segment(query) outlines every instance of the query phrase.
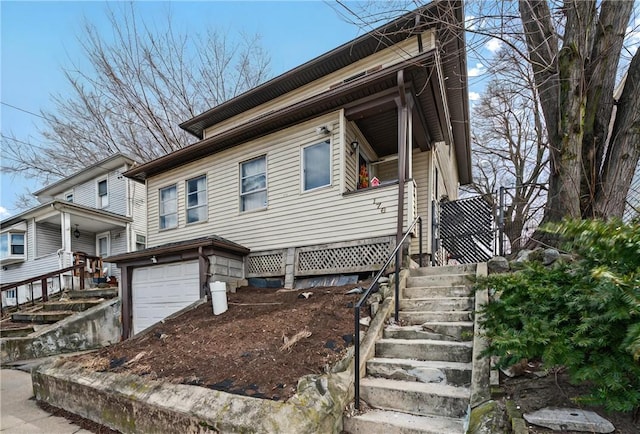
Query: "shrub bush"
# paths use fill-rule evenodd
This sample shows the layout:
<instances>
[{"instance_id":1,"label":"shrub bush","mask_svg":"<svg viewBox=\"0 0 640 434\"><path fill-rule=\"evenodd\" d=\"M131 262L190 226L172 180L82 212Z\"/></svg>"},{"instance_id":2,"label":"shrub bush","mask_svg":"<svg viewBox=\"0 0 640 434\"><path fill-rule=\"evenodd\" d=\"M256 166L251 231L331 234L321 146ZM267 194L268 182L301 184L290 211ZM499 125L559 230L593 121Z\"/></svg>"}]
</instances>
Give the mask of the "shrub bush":
<instances>
[{"instance_id":1,"label":"shrub bush","mask_svg":"<svg viewBox=\"0 0 640 434\"><path fill-rule=\"evenodd\" d=\"M578 259L571 263L559 262L548 268L536 262L527 263L523 270L509 274L490 276L477 284L495 291L495 298L483 310L485 317L483 323L489 343L486 355L499 355L503 365L509 365L523 358L539 358L548 366L565 366L573 382L585 382L591 386L590 395L579 398L586 403L603 405L610 411L632 411L640 406L640 225L636 222L627 225L619 221L606 222L594 220L581 221L566 221L560 224L547 226L546 229L560 236L564 243L563 247Z\"/></svg>"}]
</instances>

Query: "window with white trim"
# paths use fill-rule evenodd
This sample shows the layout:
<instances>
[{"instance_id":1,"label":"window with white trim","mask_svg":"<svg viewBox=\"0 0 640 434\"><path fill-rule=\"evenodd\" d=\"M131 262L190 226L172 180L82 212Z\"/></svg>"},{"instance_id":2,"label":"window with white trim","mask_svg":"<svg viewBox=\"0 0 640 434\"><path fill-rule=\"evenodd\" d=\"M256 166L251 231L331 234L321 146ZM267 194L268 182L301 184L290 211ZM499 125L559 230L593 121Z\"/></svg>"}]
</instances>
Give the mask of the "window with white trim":
<instances>
[{"instance_id":1,"label":"window with white trim","mask_svg":"<svg viewBox=\"0 0 640 434\"><path fill-rule=\"evenodd\" d=\"M331 185L331 155L330 140L326 141L302 148L302 171L303 191L307 191L330 185Z\"/></svg>"},{"instance_id":2,"label":"window with white trim","mask_svg":"<svg viewBox=\"0 0 640 434\"><path fill-rule=\"evenodd\" d=\"M206 177L205 175L185 181L186 183L186 224L204 221L207 219L207 200Z\"/></svg>"},{"instance_id":3,"label":"window with white trim","mask_svg":"<svg viewBox=\"0 0 640 434\"><path fill-rule=\"evenodd\" d=\"M261 156L240 164L240 208L241 212L266 208L268 202L267 187L266 156Z\"/></svg>"},{"instance_id":4,"label":"window with white trim","mask_svg":"<svg viewBox=\"0 0 640 434\"><path fill-rule=\"evenodd\" d=\"M97 184L98 198L98 208L106 208L109 204L108 188L107 179L99 180Z\"/></svg>"},{"instance_id":5,"label":"window with white trim","mask_svg":"<svg viewBox=\"0 0 640 434\"><path fill-rule=\"evenodd\" d=\"M106 232L96 235L96 245L97 255L103 258L109 256L110 252L110 232Z\"/></svg>"},{"instance_id":6,"label":"window with white trim","mask_svg":"<svg viewBox=\"0 0 640 434\"><path fill-rule=\"evenodd\" d=\"M64 198L65 201L73 203L73 198L74 196L73 191L70 191L65 193Z\"/></svg>"},{"instance_id":7,"label":"window with white trim","mask_svg":"<svg viewBox=\"0 0 640 434\"><path fill-rule=\"evenodd\" d=\"M140 234L136 234L136 243L135 250L142 250L146 248L146 238L145 236Z\"/></svg>"},{"instance_id":8,"label":"window with white trim","mask_svg":"<svg viewBox=\"0 0 640 434\"><path fill-rule=\"evenodd\" d=\"M159 229L165 229L173 228L177 227L177 190L176 185L171 185L173 186L166 187L159 190Z\"/></svg>"},{"instance_id":9,"label":"window with white trim","mask_svg":"<svg viewBox=\"0 0 640 434\"><path fill-rule=\"evenodd\" d=\"M0 235L0 258L16 258L14 259L24 258L25 254L25 234L21 232L7 232Z\"/></svg>"},{"instance_id":10,"label":"window with white trim","mask_svg":"<svg viewBox=\"0 0 640 434\"><path fill-rule=\"evenodd\" d=\"M11 289L4 292L5 298L7 300L15 300L16 298L16 289Z\"/></svg>"}]
</instances>

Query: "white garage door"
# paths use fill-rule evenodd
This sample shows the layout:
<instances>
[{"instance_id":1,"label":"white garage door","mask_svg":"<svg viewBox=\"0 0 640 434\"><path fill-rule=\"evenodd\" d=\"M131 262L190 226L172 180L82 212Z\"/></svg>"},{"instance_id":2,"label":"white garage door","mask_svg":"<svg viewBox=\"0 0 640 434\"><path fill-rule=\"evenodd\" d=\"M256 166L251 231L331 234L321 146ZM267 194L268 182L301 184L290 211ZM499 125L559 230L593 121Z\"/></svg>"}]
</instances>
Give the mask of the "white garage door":
<instances>
[{"instance_id":1,"label":"white garage door","mask_svg":"<svg viewBox=\"0 0 640 434\"><path fill-rule=\"evenodd\" d=\"M133 270L132 284L133 333L136 334L172 314L186 307L199 299L199 271L198 260L136 268Z\"/></svg>"}]
</instances>

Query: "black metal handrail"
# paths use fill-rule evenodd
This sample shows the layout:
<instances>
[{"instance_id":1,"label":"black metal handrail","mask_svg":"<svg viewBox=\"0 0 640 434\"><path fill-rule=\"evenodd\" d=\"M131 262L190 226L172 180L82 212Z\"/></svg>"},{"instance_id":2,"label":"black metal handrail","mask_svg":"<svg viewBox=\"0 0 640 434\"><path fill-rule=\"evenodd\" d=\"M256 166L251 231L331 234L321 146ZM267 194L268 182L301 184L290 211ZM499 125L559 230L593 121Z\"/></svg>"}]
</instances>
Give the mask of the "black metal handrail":
<instances>
[{"instance_id":1,"label":"black metal handrail","mask_svg":"<svg viewBox=\"0 0 640 434\"><path fill-rule=\"evenodd\" d=\"M422 219L419 215L413 222L408 229L401 240L397 243L395 248L389 256L374 278L371 284L354 307L354 323L355 327L354 342L354 369L355 379L354 383L355 393L355 408L359 410L360 393L359 389L360 381L360 310L370 295L377 291L378 281L383 274L393 258L395 257L395 312L394 317L396 322L398 321L399 311L399 282L400 260L400 250L407 238L412 232L417 224L419 231L419 258L420 266L423 266L422 229Z\"/></svg>"}]
</instances>

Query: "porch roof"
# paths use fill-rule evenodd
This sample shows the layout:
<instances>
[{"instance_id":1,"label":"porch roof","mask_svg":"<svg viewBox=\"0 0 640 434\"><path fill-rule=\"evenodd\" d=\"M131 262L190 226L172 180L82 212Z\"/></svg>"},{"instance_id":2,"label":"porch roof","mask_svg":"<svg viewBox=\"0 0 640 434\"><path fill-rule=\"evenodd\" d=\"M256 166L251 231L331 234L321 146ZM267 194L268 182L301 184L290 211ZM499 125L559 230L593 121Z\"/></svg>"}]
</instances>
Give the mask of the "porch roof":
<instances>
[{"instance_id":1,"label":"porch roof","mask_svg":"<svg viewBox=\"0 0 640 434\"><path fill-rule=\"evenodd\" d=\"M464 34L462 30L463 14L461 1L438 1L412 12L310 61L212 109L182 124L182 128L202 139L205 128L265 103L398 42L418 34L426 29L436 27L439 32L437 53L434 49L409 60L364 76L282 109L267 113L241 125L129 170L124 175L140 180L270 133L313 117L339 109L350 103L369 97L397 85L396 74L399 69L405 69L407 81L411 81L421 110L425 115L429 135L432 141L442 140L446 123L450 122L461 184L469 183L471 178L466 60ZM369 128L377 134L389 134L396 141L394 130L373 127L398 120L394 111L387 111L385 118L369 119ZM434 99L444 95L449 104L448 112L438 109L432 110ZM435 73L437 63L446 88L439 87L444 84Z\"/></svg>"},{"instance_id":2,"label":"porch roof","mask_svg":"<svg viewBox=\"0 0 640 434\"><path fill-rule=\"evenodd\" d=\"M132 221L132 218L111 212L84 206L65 201L58 200L54 200L49 202L42 204L0 222L0 227L5 228L26 220L30 218L35 218L45 215L52 210L63 212L65 211L75 215L89 219L99 219L108 220L118 224L124 225Z\"/></svg>"},{"instance_id":3,"label":"porch roof","mask_svg":"<svg viewBox=\"0 0 640 434\"><path fill-rule=\"evenodd\" d=\"M217 250L225 251L242 255L247 255L251 250L241 245L216 235L202 237L190 240L169 243L132 252L108 257L103 259L107 262L114 263L122 263L135 262L141 259L146 259L152 256L166 256L180 254L187 251L195 250L201 247L211 247Z\"/></svg>"}]
</instances>

